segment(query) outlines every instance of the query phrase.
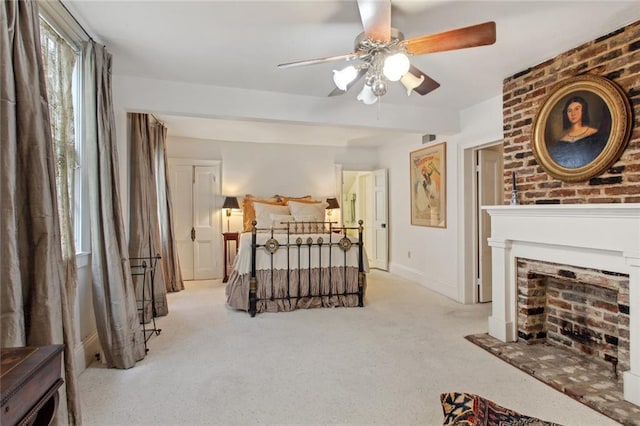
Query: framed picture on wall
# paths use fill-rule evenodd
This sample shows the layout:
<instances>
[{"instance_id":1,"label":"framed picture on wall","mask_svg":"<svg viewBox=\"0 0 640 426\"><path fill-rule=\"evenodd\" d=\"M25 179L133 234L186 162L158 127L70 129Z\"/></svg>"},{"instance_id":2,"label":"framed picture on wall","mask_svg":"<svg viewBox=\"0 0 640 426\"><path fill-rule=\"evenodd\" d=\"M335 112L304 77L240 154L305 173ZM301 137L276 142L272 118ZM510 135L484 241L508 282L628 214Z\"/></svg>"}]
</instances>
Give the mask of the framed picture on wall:
<instances>
[{"instance_id":1,"label":"framed picture on wall","mask_svg":"<svg viewBox=\"0 0 640 426\"><path fill-rule=\"evenodd\" d=\"M585 181L604 172L620 157L628 141L632 125L631 105L622 90L608 79L593 75L584 75L564 80L555 86L550 94L543 102L534 120L533 129L533 152L538 162L549 175L564 181Z\"/></svg>"},{"instance_id":2,"label":"framed picture on wall","mask_svg":"<svg viewBox=\"0 0 640 426\"><path fill-rule=\"evenodd\" d=\"M446 228L446 143L442 142L410 153L410 181L411 203L411 225Z\"/></svg>"}]
</instances>

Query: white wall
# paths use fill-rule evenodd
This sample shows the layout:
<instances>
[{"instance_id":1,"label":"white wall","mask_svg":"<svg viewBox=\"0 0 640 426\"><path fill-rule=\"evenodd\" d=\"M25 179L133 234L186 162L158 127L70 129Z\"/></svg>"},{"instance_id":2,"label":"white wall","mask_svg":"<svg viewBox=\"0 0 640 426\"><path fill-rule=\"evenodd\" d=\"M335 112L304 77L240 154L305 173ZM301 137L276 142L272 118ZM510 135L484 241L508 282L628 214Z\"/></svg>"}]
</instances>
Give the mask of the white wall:
<instances>
[{"instance_id":1,"label":"white wall","mask_svg":"<svg viewBox=\"0 0 640 426\"><path fill-rule=\"evenodd\" d=\"M361 169L370 170L377 167L378 156L376 148L345 148L341 147L253 143L195 139L170 136L168 140L167 155L171 158L190 158L222 161L222 195L242 197L247 194L267 197L275 194L295 196L311 195L323 198L336 195L335 164L344 164ZM231 215L230 231L241 229L241 213L237 212Z\"/></svg>"},{"instance_id":2,"label":"white wall","mask_svg":"<svg viewBox=\"0 0 640 426\"><path fill-rule=\"evenodd\" d=\"M408 138L403 141L397 141L381 149L379 153L380 165L389 169L390 272L414 280L424 286L458 301L465 302L464 289L465 283L460 280L460 270L462 263L466 261L460 254L464 240L461 235L464 231L461 227L460 216L468 206L461 206L463 202L460 194L469 188L462 184L461 156L465 148L482 145L488 142L502 139L502 97L498 96L464 111L461 115L461 133L448 136L439 136L432 144L446 142L446 165L447 225L446 229L411 225L410 206L409 152L425 147L419 138Z\"/></svg>"}]
</instances>

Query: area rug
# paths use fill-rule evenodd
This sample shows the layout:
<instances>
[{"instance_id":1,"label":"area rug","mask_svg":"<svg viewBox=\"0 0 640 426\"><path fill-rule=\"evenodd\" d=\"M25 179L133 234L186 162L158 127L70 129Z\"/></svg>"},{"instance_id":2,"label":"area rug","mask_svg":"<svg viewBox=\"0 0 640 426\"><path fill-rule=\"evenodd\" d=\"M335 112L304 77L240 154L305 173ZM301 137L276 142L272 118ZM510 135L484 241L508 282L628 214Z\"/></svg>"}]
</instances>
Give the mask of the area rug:
<instances>
[{"instance_id":1,"label":"area rug","mask_svg":"<svg viewBox=\"0 0 640 426\"><path fill-rule=\"evenodd\" d=\"M569 350L558 346L553 346L545 343L529 344L523 341L504 343L484 333L466 336L467 340L484 349L495 356L559 391L624 425L640 426L640 407L623 400L622 380L612 369Z\"/></svg>"},{"instance_id":2,"label":"area rug","mask_svg":"<svg viewBox=\"0 0 640 426\"><path fill-rule=\"evenodd\" d=\"M450 426L526 426L562 426L557 424L544 421L540 419L524 415L515 411L501 406L489 400L478 395L465 393L452 392L450 393L443 393L440 397L444 415L443 426Z\"/></svg>"}]
</instances>

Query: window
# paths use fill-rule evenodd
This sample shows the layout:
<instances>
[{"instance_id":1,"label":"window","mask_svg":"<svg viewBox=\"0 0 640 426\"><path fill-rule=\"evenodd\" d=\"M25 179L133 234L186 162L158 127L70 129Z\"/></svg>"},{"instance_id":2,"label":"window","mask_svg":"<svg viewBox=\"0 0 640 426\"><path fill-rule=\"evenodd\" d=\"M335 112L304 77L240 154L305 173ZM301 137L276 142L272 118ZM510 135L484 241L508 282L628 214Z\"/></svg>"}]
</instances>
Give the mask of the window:
<instances>
[{"instance_id":1,"label":"window","mask_svg":"<svg viewBox=\"0 0 640 426\"><path fill-rule=\"evenodd\" d=\"M67 258L88 250L88 232L83 232L89 225L85 200L81 166L82 162L81 116L79 89L81 81L81 44L87 37L66 9L58 2L39 2L41 15L40 24L40 35L43 63L46 82L56 170L57 201L61 227L63 257Z\"/></svg>"},{"instance_id":2,"label":"window","mask_svg":"<svg viewBox=\"0 0 640 426\"><path fill-rule=\"evenodd\" d=\"M54 148L58 210L61 223L62 246L64 255L75 252L75 229L73 225L75 215L76 184L76 172L78 168L75 131L73 86L73 77L77 56L71 46L46 22L41 19L40 32L42 55L49 105L49 114Z\"/></svg>"}]
</instances>

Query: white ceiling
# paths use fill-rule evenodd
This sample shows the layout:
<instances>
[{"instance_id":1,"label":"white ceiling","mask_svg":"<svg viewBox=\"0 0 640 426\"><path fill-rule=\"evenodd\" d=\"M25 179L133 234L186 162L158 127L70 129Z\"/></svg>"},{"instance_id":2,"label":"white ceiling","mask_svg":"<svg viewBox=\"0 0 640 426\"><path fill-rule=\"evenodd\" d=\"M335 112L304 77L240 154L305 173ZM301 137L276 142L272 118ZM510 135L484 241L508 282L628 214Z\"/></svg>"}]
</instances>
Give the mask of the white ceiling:
<instances>
[{"instance_id":1,"label":"white ceiling","mask_svg":"<svg viewBox=\"0 0 640 426\"><path fill-rule=\"evenodd\" d=\"M110 50L114 57L114 73L121 75L308 96L326 102L326 95L333 90L332 71L345 65L339 62L287 69L277 69L279 63L337 55L352 52L354 39L362 30L356 2L328 0L250 1L132 1L62 0L82 25ZM444 31L487 21L496 21L497 41L495 45L412 57L411 63L440 83L441 87L425 96L414 94L408 97L399 83L393 83L382 104L421 108L443 108L460 110L501 94L503 79L588 41L640 19L640 2L635 1L526 1L514 0L492 1L414 1L392 1L392 25L402 31L407 38ZM167 122L170 134L199 138L294 143L305 133L307 143L322 143L333 138L347 140L364 145L377 145L390 135L372 129L309 125L287 125L280 123L238 121L217 117L179 117L165 114L158 117ZM358 103L361 108L377 108L361 104L355 99L360 87L356 85L349 93L330 99L338 106L345 103Z\"/></svg>"}]
</instances>

